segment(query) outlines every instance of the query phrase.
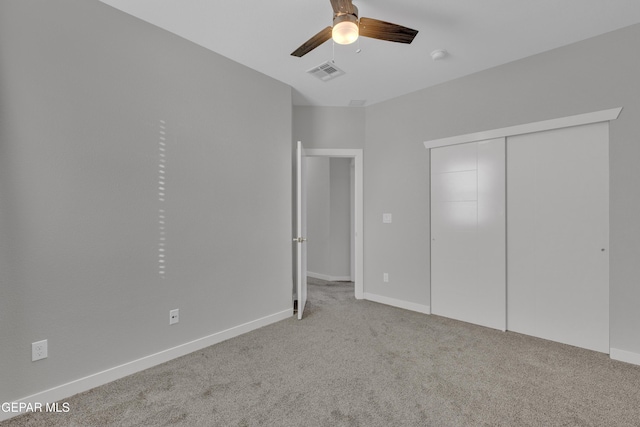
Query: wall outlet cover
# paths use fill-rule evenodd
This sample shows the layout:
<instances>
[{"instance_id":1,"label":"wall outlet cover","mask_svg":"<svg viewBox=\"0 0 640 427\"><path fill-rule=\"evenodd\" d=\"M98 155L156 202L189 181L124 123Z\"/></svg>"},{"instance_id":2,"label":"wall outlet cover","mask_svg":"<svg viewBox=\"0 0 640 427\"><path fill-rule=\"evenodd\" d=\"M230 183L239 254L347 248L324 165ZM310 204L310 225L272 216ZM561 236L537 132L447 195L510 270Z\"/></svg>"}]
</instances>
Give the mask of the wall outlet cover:
<instances>
[{"instance_id":1,"label":"wall outlet cover","mask_svg":"<svg viewBox=\"0 0 640 427\"><path fill-rule=\"evenodd\" d=\"M32 361L37 361L48 357L48 341L46 340L36 342L32 343Z\"/></svg>"},{"instance_id":2,"label":"wall outlet cover","mask_svg":"<svg viewBox=\"0 0 640 427\"><path fill-rule=\"evenodd\" d=\"M170 320L169 324L171 325L175 324L179 322L179 309L173 309L175 310L170 310Z\"/></svg>"}]
</instances>

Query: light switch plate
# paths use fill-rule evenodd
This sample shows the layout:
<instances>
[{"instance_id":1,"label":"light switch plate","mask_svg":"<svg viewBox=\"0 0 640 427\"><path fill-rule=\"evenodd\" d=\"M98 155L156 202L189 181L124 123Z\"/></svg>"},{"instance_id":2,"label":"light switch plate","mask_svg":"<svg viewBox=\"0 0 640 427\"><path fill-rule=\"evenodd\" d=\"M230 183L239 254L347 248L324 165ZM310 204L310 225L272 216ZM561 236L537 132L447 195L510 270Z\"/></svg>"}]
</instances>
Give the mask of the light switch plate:
<instances>
[{"instance_id":1,"label":"light switch plate","mask_svg":"<svg viewBox=\"0 0 640 427\"><path fill-rule=\"evenodd\" d=\"M392 223L392 214L390 213L383 213L383 223Z\"/></svg>"}]
</instances>

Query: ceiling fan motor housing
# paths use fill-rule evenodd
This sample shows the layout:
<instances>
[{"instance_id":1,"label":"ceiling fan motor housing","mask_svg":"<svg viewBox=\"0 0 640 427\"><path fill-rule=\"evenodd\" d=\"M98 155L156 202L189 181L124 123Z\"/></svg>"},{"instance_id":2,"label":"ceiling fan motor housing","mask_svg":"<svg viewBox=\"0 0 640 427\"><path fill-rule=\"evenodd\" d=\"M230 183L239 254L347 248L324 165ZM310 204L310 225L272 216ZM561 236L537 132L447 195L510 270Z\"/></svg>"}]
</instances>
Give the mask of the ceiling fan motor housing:
<instances>
[{"instance_id":1,"label":"ceiling fan motor housing","mask_svg":"<svg viewBox=\"0 0 640 427\"><path fill-rule=\"evenodd\" d=\"M358 22L358 9L354 4L353 7L353 12L351 13L338 12L334 13L333 24L334 26L339 23L344 21L348 21L356 23L357 26Z\"/></svg>"}]
</instances>

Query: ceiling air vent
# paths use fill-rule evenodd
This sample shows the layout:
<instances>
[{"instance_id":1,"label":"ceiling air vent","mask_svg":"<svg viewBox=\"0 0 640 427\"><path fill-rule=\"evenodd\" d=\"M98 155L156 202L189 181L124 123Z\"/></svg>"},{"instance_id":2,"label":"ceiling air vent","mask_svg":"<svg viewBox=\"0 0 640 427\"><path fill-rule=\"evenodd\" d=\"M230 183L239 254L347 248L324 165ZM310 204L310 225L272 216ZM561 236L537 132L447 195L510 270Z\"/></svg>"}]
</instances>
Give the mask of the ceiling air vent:
<instances>
[{"instance_id":1,"label":"ceiling air vent","mask_svg":"<svg viewBox=\"0 0 640 427\"><path fill-rule=\"evenodd\" d=\"M328 61L324 63L307 71L310 74L325 82L345 74L345 72L340 69L331 61Z\"/></svg>"}]
</instances>

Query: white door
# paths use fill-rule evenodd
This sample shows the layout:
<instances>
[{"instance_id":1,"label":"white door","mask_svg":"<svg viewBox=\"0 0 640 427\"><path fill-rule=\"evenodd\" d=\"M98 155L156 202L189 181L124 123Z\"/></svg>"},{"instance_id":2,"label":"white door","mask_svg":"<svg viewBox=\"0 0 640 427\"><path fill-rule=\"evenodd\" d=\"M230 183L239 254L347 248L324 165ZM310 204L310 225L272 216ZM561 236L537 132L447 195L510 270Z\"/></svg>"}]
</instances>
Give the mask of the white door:
<instances>
[{"instance_id":1,"label":"white door","mask_svg":"<svg viewBox=\"0 0 640 427\"><path fill-rule=\"evenodd\" d=\"M511 137L507 139L508 261L508 329L513 331L602 352L609 353L608 216L608 174L608 122L560 129Z\"/></svg>"},{"instance_id":2,"label":"white door","mask_svg":"<svg viewBox=\"0 0 640 427\"><path fill-rule=\"evenodd\" d=\"M505 179L505 138L468 143L431 149L431 313L501 330L506 328Z\"/></svg>"},{"instance_id":3,"label":"white door","mask_svg":"<svg viewBox=\"0 0 640 427\"><path fill-rule=\"evenodd\" d=\"M306 229L306 219L307 215L306 208L306 193L304 149L302 143L298 140L296 151L296 225L297 236L293 239L296 246L296 277L297 293L298 319L302 319L303 314L307 299L307 258Z\"/></svg>"}]
</instances>

